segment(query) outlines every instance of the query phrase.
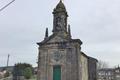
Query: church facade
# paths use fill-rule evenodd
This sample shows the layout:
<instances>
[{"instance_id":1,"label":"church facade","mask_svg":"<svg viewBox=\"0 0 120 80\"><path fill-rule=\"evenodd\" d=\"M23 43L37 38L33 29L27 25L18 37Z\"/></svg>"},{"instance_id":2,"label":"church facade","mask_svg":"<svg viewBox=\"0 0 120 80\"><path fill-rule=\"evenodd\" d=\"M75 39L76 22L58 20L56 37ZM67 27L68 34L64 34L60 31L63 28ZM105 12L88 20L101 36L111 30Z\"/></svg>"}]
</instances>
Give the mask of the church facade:
<instances>
[{"instance_id":1,"label":"church facade","mask_svg":"<svg viewBox=\"0 0 120 80\"><path fill-rule=\"evenodd\" d=\"M38 51L39 49L38 62L38 67L37 76L37 80L96 80L96 66L97 60L93 58L92 59L81 51L81 49L82 41L79 39L72 39L70 27L71 26L67 24L67 20L68 16L65 6L61 0L57 5L53 11L53 34L49 36L48 33L48 28L46 28L45 36L44 40L36 44L40 45L39 46ZM91 72L95 71L93 75ZM94 65L94 69L93 67ZM93 76L94 75L94 78Z\"/></svg>"}]
</instances>

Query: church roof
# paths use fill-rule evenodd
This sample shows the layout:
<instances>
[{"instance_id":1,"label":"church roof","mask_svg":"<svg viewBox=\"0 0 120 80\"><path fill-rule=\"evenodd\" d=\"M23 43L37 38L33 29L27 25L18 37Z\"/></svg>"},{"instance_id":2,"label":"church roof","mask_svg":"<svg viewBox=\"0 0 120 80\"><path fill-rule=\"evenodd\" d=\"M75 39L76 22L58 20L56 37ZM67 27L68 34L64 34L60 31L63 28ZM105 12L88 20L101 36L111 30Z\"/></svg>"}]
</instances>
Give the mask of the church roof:
<instances>
[{"instance_id":1,"label":"church roof","mask_svg":"<svg viewBox=\"0 0 120 80\"><path fill-rule=\"evenodd\" d=\"M53 34L41 42L36 43L40 46L47 44L47 42L56 36L58 34ZM62 43L67 43L68 41L71 42L78 42L81 46L82 42L80 39L71 39L67 41L63 41ZM58 43L57 44L62 42L54 42L55 44ZM50 44L49 42L48 44ZM53 44L53 43L52 42L52 44Z\"/></svg>"},{"instance_id":2,"label":"church roof","mask_svg":"<svg viewBox=\"0 0 120 80\"><path fill-rule=\"evenodd\" d=\"M46 43L56 35L57 34L53 34L41 42L36 43L39 45L44 45Z\"/></svg>"},{"instance_id":3,"label":"church roof","mask_svg":"<svg viewBox=\"0 0 120 80\"><path fill-rule=\"evenodd\" d=\"M97 62L99 61L97 59L86 55L85 53L81 51L81 54L87 58L89 59L87 60L91 60Z\"/></svg>"},{"instance_id":4,"label":"church roof","mask_svg":"<svg viewBox=\"0 0 120 80\"><path fill-rule=\"evenodd\" d=\"M88 56L88 59L92 59L90 60L97 62L99 61L95 58Z\"/></svg>"},{"instance_id":5,"label":"church roof","mask_svg":"<svg viewBox=\"0 0 120 80\"><path fill-rule=\"evenodd\" d=\"M81 54L87 58L89 58L85 53L81 51Z\"/></svg>"}]
</instances>

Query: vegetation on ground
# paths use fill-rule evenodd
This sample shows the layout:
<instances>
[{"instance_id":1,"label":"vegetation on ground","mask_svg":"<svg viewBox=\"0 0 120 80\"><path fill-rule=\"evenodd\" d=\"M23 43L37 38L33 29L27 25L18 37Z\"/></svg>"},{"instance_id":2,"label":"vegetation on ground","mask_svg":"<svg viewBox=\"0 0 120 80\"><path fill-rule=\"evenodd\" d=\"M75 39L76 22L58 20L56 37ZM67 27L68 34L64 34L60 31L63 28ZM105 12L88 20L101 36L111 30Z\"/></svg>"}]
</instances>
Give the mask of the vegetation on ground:
<instances>
[{"instance_id":1,"label":"vegetation on ground","mask_svg":"<svg viewBox=\"0 0 120 80\"><path fill-rule=\"evenodd\" d=\"M26 79L30 79L32 76L32 71L30 67L26 67L28 68L25 68L23 74L25 78Z\"/></svg>"},{"instance_id":2,"label":"vegetation on ground","mask_svg":"<svg viewBox=\"0 0 120 80\"><path fill-rule=\"evenodd\" d=\"M13 72L13 77L18 76L24 76L24 78L29 79L32 77L33 73L33 69L32 65L25 63L18 63L16 64L15 64Z\"/></svg>"}]
</instances>

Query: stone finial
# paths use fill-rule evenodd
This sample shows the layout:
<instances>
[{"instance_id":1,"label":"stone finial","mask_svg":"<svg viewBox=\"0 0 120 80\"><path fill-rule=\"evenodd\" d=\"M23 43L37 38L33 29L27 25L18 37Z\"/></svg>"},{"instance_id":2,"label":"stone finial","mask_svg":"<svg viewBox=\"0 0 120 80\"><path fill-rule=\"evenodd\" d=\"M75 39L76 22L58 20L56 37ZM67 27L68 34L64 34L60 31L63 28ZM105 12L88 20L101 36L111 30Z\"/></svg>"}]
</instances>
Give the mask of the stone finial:
<instances>
[{"instance_id":1,"label":"stone finial","mask_svg":"<svg viewBox=\"0 0 120 80\"><path fill-rule=\"evenodd\" d=\"M48 36L48 28L46 28L45 37L46 39Z\"/></svg>"},{"instance_id":2,"label":"stone finial","mask_svg":"<svg viewBox=\"0 0 120 80\"><path fill-rule=\"evenodd\" d=\"M71 32L70 25L68 25L68 35L70 39L71 37Z\"/></svg>"},{"instance_id":3,"label":"stone finial","mask_svg":"<svg viewBox=\"0 0 120 80\"><path fill-rule=\"evenodd\" d=\"M59 0L61 1L57 4L56 9L56 11L62 11L60 10L65 11L66 11L65 5L64 4L62 0Z\"/></svg>"}]
</instances>

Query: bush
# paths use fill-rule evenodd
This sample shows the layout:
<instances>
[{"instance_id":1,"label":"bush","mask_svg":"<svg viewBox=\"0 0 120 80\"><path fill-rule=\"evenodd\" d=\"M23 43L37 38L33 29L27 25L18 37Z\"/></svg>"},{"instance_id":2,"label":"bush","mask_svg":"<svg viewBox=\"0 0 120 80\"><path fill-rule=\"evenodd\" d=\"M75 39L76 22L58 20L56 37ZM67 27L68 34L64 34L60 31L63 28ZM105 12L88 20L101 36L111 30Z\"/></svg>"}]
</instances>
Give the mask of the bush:
<instances>
[{"instance_id":1,"label":"bush","mask_svg":"<svg viewBox=\"0 0 120 80\"><path fill-rule=\"evenodd\" d=\"M32 71L30 67L27 67L27 69L26 67L23 73L23 74L26 79L30 79L32 76Z\"/></svg>"},{"instance_id":2,"label":"bush","mask_svg":"<svg viewBox=\"0 0 120 80\"><path fill-rule=\"evenodd\" d=\"M33 69L32 65L25 63L19 63L15 64L13 72L13 76L14 80L16 80L18 76L22 76L27 79L30 79L33 73Z\"/></svg>"}]
</instances>

